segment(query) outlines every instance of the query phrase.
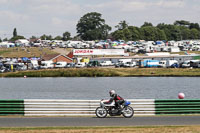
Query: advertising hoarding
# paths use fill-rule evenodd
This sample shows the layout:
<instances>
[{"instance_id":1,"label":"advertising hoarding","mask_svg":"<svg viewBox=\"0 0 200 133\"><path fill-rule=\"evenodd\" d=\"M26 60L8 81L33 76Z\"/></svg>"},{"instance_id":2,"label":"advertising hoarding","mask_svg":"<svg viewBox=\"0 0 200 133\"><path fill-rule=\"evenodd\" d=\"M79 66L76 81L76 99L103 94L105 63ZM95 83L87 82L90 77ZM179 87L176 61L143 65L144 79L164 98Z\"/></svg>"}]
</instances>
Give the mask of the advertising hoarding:
<instances>
[{"instance_id":1,"label":"advertising hoarding","mask_svg":"<svg viewBox=\"0 0 200 133\"><path fill-rule=\"evenodd\" d=\"M125 49L74 49L73 51L73 55L78 56L95 55L125 55L124 50Z\"/></svg>"}]
</instances>

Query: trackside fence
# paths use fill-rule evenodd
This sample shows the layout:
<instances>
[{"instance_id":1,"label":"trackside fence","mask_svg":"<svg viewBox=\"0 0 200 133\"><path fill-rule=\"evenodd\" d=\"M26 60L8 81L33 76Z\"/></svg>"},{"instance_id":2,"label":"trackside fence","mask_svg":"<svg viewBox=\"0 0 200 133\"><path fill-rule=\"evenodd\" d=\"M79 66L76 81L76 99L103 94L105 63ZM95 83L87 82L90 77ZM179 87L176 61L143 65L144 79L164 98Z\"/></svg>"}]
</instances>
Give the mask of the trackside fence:
<instances>
[{"instance_id":1,"label":"trackside fence","mask_svg":"<svg viewBox=\"0 0 200 133\"><path fill-rule=\"evenodd\" d=\"M90 116L95 116L95 110L100 104L100 100L76 100L56 99L26 99L22 100L0 100L0 115L13 115L34 116L85 116L83 115ZM136 116L141 115L160 115L181 114L200 114L200 99L184 100L165 100L143 99L127 99L131 102L131 106L134 108L135 114Z\"/></svg>"},{"instance_id":2,"label":"trackside fence","mask_svg":"<svg viewBox=\"0 0 200 133\"><path fill-rule=\"evenodd\" d=\"M155 100L155 111L156 115L160 115L173 114L200 114L200 100L190 99L192 100L186 99L187 100L182 99L180 100Z\"/></svg>"},{"instance_id":3,"label":"trackside fence","mask_svg":"<svg viewBox=\"0 0 200 133\"><path fill-rule=\"evenodd\" d=\"M25 99L24 102L24 107L25 105L24 112L25 116L77 116L82 115L80 116L87 115L95 115L95 109L100 106L100 100L62 100L54 99L56 100L48 99ZM135 112L135 115L154 115L155 113L154 99L130 99L129 102L130 100L132 104L130 105L134 108Z\"/></svg>"},{"instance_id":4,"label":"trackside fence","mask_svg":"<svg viewBox=\"0 0 200 133\"><path fill-rule=\"evenodd\" d=\"M0 115L4 115L2 116L9 115L24 115L24 100L0 100Z\"/></svg>"}]
</instances>

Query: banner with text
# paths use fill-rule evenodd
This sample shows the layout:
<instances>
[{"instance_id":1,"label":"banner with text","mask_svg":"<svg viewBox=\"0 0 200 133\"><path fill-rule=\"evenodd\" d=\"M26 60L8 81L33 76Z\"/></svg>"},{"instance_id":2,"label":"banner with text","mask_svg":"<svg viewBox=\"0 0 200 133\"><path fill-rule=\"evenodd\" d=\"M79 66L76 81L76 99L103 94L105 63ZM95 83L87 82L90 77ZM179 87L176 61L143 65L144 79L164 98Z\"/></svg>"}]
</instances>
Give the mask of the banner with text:
<instances>
[{"instance_id":1,"label":"banner with text","mask_svg":"<svg viewBox=\"0 0 200 133\"><path fill-rule=\"evenodd\" d=\"M78 56L85 55L125 55L124 50L125 49L74 49L73 52L74 55L80 55Z\"/></svg>"}]
</instances>

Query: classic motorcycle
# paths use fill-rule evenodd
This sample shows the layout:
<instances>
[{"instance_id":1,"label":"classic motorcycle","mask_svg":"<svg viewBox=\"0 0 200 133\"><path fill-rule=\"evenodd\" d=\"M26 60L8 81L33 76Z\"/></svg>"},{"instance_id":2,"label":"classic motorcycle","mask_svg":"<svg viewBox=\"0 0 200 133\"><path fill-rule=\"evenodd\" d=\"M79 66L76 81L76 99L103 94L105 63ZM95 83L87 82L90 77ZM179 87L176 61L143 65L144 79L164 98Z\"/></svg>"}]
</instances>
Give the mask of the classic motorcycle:
<instances>
[{"instance_id":1,"label":"classic motorcycle","mask_svg":"<svg viewBox=\"0 0 200 133\"><path fill-rule=\"evenodd\" d=\"M100 102L100 107L97 107L95 112L97 117L100 118L104 118L109 114L111 116L118 116L122 115L126 118L130 118L134 115L134 111L132 107L128 106L132 103L126 100L125 101L122 105L122 110L121 110L115 106L115 102L113 99L113 102L109 104L105 103L109 100L103 100L103 98Z\"/></svg>"}]
</instances>

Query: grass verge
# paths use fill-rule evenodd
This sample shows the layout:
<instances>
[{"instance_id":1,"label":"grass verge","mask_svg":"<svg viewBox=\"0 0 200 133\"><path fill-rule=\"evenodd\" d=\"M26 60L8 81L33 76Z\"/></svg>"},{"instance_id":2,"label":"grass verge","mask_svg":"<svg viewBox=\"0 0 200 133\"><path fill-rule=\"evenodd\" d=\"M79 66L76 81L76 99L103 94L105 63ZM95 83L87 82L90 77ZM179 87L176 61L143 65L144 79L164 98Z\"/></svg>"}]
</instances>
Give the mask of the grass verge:
<instances>
[{"instance_id":1,"label":"grass verge","mask_svg":"<svg viewBox=\"0 0 200 133\"><path fill-rule=\"evenodd\" d=\"M67 68L63 69L54 69L27 71L10 72L6 73L2 73L1 72L0 77L24 77L25 74L28 77L141 77L139 76L153 77L166 76L171 77L175 76L180 77L187 77L185 76L192 77L199 77L200 75L200 69L185 69L177 68L179 69L169 68L82 68L78 69L74 68Z\"/></svg>"},{"instance_id":2,"label":"grass verge","mask_svg":"<svg viewBox=\"0 0 200 133\"><path fill-rule=\"evenodd\" d=\"M30 133L38 133L36 132L43 133L49 133L47 132L56 133L65 133L63 132L72 133L123 133L121 132L126 133L170 133L168 132L175 133L199 133L200 131L200 127L198 126L151 126L137 127L133 126L135 127L39 127L29 128L31 127L23 128L0 128L0 132L8 133L17 133L15 132L25 133L29 132Z\"/></svg>"}]
</instances>

